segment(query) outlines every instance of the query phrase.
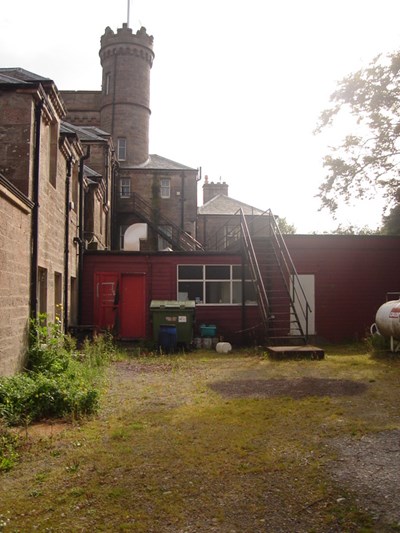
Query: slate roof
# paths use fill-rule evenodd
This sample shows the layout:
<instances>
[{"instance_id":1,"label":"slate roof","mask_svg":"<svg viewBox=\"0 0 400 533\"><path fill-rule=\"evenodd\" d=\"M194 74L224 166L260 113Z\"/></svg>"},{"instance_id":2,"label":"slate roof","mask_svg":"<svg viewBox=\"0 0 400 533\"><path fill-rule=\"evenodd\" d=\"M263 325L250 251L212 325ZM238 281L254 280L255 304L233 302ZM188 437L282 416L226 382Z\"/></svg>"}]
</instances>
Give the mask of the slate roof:
<instances>
[{"instance_id":1,"label":"slate roof","mask_svg":"<svg viewBox=\"0 0 400 533\"><path fill-rule=\"evenodd\" d=\"M81 141L89 141L93 142L104 141L104 138L110 137L110 134L96 127L90 126L76 126L67 122L63 121L61 124L61 132L66 133L74 133L78 136Z\"/></svg>"},{"instance_id":2,"label":"slate roof","mask_svg":"<svg viewBox=\"0 0 400 533\"><path fill-rule=\"evenodd\" d=\"M0 68L0 83L18 84L45 81L53 81L48 78L39 75L18 67L10 67L8 68Z\"/></svg>"},{"instance_id":3,"label":"slate roof","mask_svg":"<svg viewBox=\"0 0 400 533\"><path fill-rule=\"evenodd\" d=\"M84 174L88 177L96 178L100 178L102 177L101 174L100 174L91 168L86 165L84 165Z\"/></svg>"},{"instance_id":4,"label":"slate roof","mask_svg":"<svg viewBox=\"0 0 400 533\"><path fill-rule=\"evenodd\" d=\"M203 215L234 215L241 208L245 215L260 215L264 213L264 211L229 197L221 194L216 196L198 208L198 214Z\"/></svg>"},{"instance_id":5,"label":"slate roof","mask_svg":"<svg viewBox=\"0 0 400 533\"><path fill-rule=\"evenodd\" d=\"M148 160L141 165L139 165L132 168L138 169L161 170L183 170L196 171L197 169L192 168L182 164L163 157L156 154L150 154Z\"/></svg>"}]
</instances>

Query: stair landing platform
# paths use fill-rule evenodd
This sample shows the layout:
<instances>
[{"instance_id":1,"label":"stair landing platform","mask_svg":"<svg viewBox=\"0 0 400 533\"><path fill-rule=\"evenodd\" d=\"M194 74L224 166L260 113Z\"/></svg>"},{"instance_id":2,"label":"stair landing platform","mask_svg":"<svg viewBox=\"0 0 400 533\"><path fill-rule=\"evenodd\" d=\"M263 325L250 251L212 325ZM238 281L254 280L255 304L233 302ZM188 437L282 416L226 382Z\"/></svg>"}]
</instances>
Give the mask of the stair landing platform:
<instances>
[{"instance_id":1,"label":"stair landing platform","mask_svg":"<svg viewBox=\"0 0 400 533\"><path fill-rule=\"evenodd\" d=\"M324 359L325 353L322 349L312 345L308 345L294 346L286 345L288 346L267 346L266 348L271 358L278 360L283 359L303 359L320 360Z\"/></svg>"}]
</instances>

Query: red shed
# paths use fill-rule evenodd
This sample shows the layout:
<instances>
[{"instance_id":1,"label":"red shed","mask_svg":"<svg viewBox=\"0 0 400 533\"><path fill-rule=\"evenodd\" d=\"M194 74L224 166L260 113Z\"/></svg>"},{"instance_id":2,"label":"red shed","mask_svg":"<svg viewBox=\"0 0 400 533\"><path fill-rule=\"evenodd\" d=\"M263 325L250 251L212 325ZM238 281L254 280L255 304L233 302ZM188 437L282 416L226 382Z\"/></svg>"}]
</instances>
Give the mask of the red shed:
<instances>
[{"instance_id":1,"label":"red shed","mask_svg":"<svg viewBox=\"0 0 400 533\"><path fill-rule=\"evenodd\" d=\"M200 324L212 324L216 326L216 335L234 343L252 342L259 338L260 331L258 308L254 297L242 305L241 296L241 256L237 254L193 252L156 252L152 253L130 252L89 252L85 254L82 306L82 323L94 325L102 329L116 329L119 338L126 339L152 338L150 307L151 300L196 300L196 324L195 335L200 335ZM250 293L252 283L248 281Z\"/></svg>"},{"instance_id":2,"label":"red shed","mask_svg":"<svg viewBox=\"0 0 400 533\"><path fill-rule=\"evenodd\" d=\"M100 252L85 253L82 304L82 324L92 324L102 328L116 328L121 339L152 338L150 307L151 300L196 300L196 336L201 324L215 324L218 335L235 344L262 342L262 326L255 297L251 290L252 280L242 278L242 256L238 253L216 252L156 252L152 253L132 252ZM393 236L310 235L286 235L285 241L311 307L309 332L316 342L341 342L361 339L367 334L379 307L386 299L387 293L400 291L399 267L400 261L400 237ZM242 293L242 279L247 289Z\"/></svg>"},{"instance_id":3,"label":"red shed","mask_svg":"<svg viewBox=\"0 0 400 533\"><path fill-rule=\"evenodd\" d=\"M400 294L400 236L362 235L286 235L285 240L300 278L307 278L313 291L315 331L318 337L333 342L339 342L357 340L364 338L375 319L376 310L386 301L387 293Z\"/></svg>"}]
</instances>

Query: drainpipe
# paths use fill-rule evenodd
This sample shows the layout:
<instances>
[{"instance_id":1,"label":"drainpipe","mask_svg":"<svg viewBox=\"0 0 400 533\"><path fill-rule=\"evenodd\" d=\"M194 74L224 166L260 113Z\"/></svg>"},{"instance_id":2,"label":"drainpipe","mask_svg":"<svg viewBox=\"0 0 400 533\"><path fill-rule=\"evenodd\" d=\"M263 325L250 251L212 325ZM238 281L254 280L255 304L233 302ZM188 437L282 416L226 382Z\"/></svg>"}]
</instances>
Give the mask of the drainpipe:
<instances>
[{"instance_id":1,"label":"drainpipe","mask_svg":"<svg viewBox=\"0 0 400 533\"><path fill-rule=\"evenodd\" d=\"M241 295L242 303L241 307L242 329L242 344L245 345L246 341L245 333L247 325L246 316L246 309L245 298L246 294L245 289L245 281L246 277L245 273L246 261L246 252L244 246L243 235L241 238L241 282L242 288Z\"/></svg>"},{"instance_id":2,"label":"drainpipe","mask_svg":"<svg viewBox=\"0 0 400 533\"><path fill-rule=\"evenodd\" d=\"M184 221L185 219L184 212L185 192L185 176L183 172L181 175L181 227L182 231L185 231Z\"/></svg>"},{"instance_id":3,"label":"drainpipe","mask_svg":"<svg viewBox=\"0 0 400 533\"><path fill-rule=\"evenodd\" d=\"M83 257L85 249L84 238L84 178L83 180L84 172L84 161L90 157L90 146L88 146L86 154L80 158L79 173L79 215L78 248L79 252L78 253L78 315L77 319L78 325L82 325L82 303L83 273Z\"/></svg>"},{"instance_id":4,"label":"drainpipe","mask_svg":"<svg viewBox=\"0 0 400 533\"><path fill-rule=\"evenodd\" d=\"M39 230L39 189L40 167L40 151L41 129L41 119L44 100L42 99L35 105L34 120L35 130L33 172L33 190L32 192L34 205L32 210L31 229L31 237L32 247L30 271L30 312L31 318L35 320L37 317L38 283L37 279L38 275L38 252Z\"/></svg>"},{"instance_id":5,"label":"drainpipe","mask_svg":"<svg viewBox=\"0 0 400 533\"><path fill-rule=\"evenodd\" d=\"M64 332L67 333L68 329L68 315L69 307L68 303L69 287L69 223L70 201L70 194L72 166L72 157L70 157L67 162L66 184L65 191L65 234L64 263Z\"/></svg>"}]
</instances>

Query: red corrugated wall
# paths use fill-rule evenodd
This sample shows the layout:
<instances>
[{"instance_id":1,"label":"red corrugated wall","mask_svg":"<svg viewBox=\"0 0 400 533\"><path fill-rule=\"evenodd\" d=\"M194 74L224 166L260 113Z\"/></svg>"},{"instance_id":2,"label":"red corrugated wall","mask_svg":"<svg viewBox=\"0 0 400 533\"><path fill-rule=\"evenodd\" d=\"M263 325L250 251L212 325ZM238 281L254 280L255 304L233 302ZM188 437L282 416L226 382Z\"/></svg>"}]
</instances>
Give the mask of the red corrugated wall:
<instances>
[{"instance_id":1,"label":"red corrugated wall","mask_svg":"<svg viewBox=\"0 0 400 533\"><path fill-rule=\"evenodd\" d=\"M381 236L301 235L285 236L286 243L299 274L313 274L315 278L315 323L317 339L332 342L342 342L363 339L374 320L377 309L385 301L387 292L400 290L400 237ZM149 307L151 300L175 300L177 296L177 264L240 264L240 255L192 253L164 253L144 254L137 252L90 252L85 255L82 306L83 325L94 324L94 272L144 273L146 281L146 336L152 338ZM258 326L260 322L257 307L247 307L244 323L241 306L207 306L197 305L196 310L197 329L203 323L216 325L218 334L234 344L245 340L256 343L260 338ZM241 330L247 330L244 336Z\"/></svg>"},{"instance_id":2,"label":"red corrugated wall","mask_svg":"<svg viewBox=\"0 0 400 533\"><path fill-rule=\"evenodd\" d=\"M386 299L386 293L392 291L400 291L400 237L394 236L313 235L286 235L285 240L298 273L315 275L315 319L317 336L331 342L339 342L363 339L375 319L376 311Z\"/></svg>"},{"instance_id":3,"label":"red corrugated wall","mask_svg":"<svg viewBox=\"0 0 400 533\"><path fill-rule=\"evenodd\" d=\"M240 255L164 253L147 254L135 253L90 252L85 255L84 264L84 276L82 302L82 321L84 325L95 325L96 316L94 282L96 273L143 273L145 277L146 304L144 312L146 313L146 335L148 339L152 337L151 325L150 304L152 300L177 300L177 264L241 264L241 259ZM260 320L257 306L247 306L244 318L241 306L227 306L221 305L215 306L197 305L196 310L196 327L195 336L199 335L199 328L201 324L214 324L217 329L217 335L234 344L245 342L257 343L260 338Z\"/></svg>"}]
</instances>

